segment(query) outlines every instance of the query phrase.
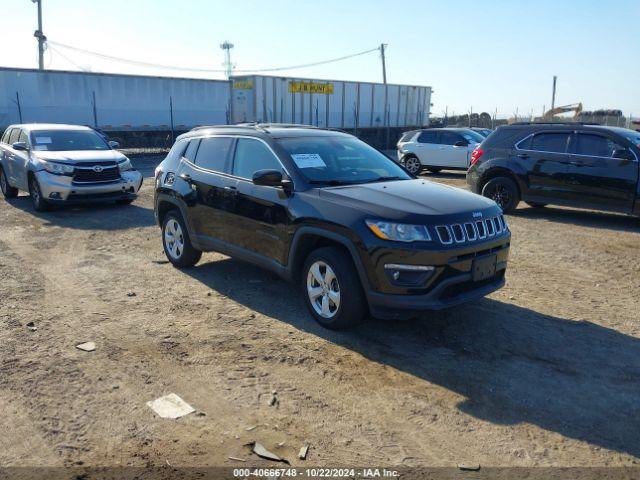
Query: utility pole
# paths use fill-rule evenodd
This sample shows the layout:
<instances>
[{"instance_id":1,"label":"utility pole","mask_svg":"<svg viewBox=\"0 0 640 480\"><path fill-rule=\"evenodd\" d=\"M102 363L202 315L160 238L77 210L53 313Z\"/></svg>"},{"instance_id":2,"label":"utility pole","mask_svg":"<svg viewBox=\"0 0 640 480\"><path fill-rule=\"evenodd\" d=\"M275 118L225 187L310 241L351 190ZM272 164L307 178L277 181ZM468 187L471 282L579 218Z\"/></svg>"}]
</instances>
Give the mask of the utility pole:
<instances>
[{"instance_id":1,"label":"utility pole","mask_svg":"<svg viewBox=\"0 0 640 480\"><path fill-rule=\"evenodd\" d=\"M380 46L383 79L384 89L384 120L383 124L386 125L386 133L385 148L389 148L390 134L390 127L389 122L387 117L388 103L388 90L386 72L386 64L385 51L387 44L381 43Z\"/></svg>"},{"instance_id":2,"label":"utility pole","mask_svg":"<svg viewBox=\"0 0 640 480\"><path fill-rule=\"evenodd\" d=\"M553 78L552 97L551 105L551 109L552 111L555 107L556 87L557 80L557 76L554 75Z\"/></svg>"},{"instance_id":3,"label":"utility pole","mask_svg":"<svg viewBox=\"0 0 640 480\"><path fill-rule=\"evenodd\" d=\"M223 64L224 68L225 66L227 80L228 78L229 80L233 73L233 65L231 59L230 50L235 46L227 40L222 44L220 44L220 48L225 51L225 61Z\"/></svg>"},{"instance_id":4,"label":"utility pole","mask_svg":"<svg viewBox=\"0 0 640 480\"><path fill-rule=\"evenodd\" d=\"M383 84L387 84L386 70L386 66L385 51L387 44L386 44L381 43L379 49L380 47L382 66L383 80Z\"/></svg>"},{"instance_id":5,"label":"utility pole","mask_svg":"<svg viewBox=\"0 0 640 480\"><path fill-rule=\"evenodd\" d=\"M33 3L37 3L38 13L38 29L34 33L34 35L38 40L39 69L42 70L44 69L44 53L45 47L46 37L43 33L42 20L42 0L32 0Z\"/></svg>"}]
</instances>

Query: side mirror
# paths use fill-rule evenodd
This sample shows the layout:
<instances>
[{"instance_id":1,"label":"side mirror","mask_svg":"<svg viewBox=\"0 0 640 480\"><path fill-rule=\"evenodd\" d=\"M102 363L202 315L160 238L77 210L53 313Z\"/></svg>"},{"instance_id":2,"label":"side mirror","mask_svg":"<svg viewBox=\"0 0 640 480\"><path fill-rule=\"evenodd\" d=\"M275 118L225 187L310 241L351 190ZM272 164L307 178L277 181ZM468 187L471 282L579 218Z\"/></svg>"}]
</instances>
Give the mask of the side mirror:
<instances>
[{"instance_id":1,"label":"side mirror","mask_svg":"<svg viewBox=\"0 0 640 480\"><path fill-rule=\"evenodd\" d=\"M613 158L627 160L633 160L634 158L633 154L628 150L626 149L617 149L613 151L612 156Z\"/></svg>"},{"instance_id":2,"label":"side mirror","mask_svg":"<svg viewBox=\"0 0 640 480\"><path fill-rule=\"evenodd\" d=\"M465 140L460 140L456 142L455 142L453 146L456 147L464 147L469 145L469 142Z\"/></svg>"},{"instance_id":3,"label":"side mirror","mask_svg":"<svg viewBox=\"0 0 640 480\"><path fill-rule=\"evenodd\" d=\"M28 149L26 142L15 142L12 144L12 148L15 150L23 151L27 151Z\"/></svg>"},{"instance_id":4,"label":"side mirror","mask_svg":"<svg viewBox=\"0 0 640 480\"><path fill-rule=\"evenodd\" d=\"M252 181L256 185L278 187L282 186L283 182L283 177L281 172L277 170L259 170L253 173Z\"/></svg>"},{"instance_id":5,"label":"side mirror","mask_svg":"<svg viewBox=\"0 0 640 480\"><path fill-rule=\"evenodd\" d=\"M110 148L115 149L119 147L119 142L115 141L108 141L108 144Z\"/></svg>"}]
</instances>

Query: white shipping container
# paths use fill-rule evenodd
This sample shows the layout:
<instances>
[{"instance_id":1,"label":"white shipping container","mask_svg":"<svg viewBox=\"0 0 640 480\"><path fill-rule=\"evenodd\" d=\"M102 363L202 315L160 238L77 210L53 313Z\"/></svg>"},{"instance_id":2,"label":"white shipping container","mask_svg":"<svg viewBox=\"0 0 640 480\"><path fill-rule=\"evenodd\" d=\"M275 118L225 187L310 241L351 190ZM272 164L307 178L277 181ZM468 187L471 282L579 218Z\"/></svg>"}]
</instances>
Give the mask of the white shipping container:
<instances>
[{"instance_id":1,"label":"white shipping container","mask_svg":"<svg viewBox=\"0 0 640 480\"><path fill-rule=\"evenodd\" d=\"M229 120L230 85L228 81L180 78L56 71L43 71L27 69L0 68L0 127L13 123L44 122L84 124L108 130L133 129L170 129L172 112L175 129L184 129L203 124L226 124Z\"/></svg>"},{"instance_id":2,"label":"white shipping container","mask_svg":"<svg viewBox=\"0 0 640 480\"><path fill-rule=\"evenodd\" d=\"M431 102L431 87L361 82L357 82L249 75L233 77L231 91L231 117L233 122L267 122L307 124L322 127L345 128L391 127L417 126L428 125Z\"/></svg>"}]
</instances>

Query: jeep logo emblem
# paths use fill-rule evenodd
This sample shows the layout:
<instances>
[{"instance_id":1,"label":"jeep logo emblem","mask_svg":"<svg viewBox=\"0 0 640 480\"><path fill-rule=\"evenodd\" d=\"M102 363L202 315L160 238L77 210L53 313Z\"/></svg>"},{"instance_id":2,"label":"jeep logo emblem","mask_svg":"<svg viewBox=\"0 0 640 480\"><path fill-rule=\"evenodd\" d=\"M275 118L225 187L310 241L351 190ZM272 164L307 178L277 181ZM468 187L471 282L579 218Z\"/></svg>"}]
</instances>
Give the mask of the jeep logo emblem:
<instances>
[{"instance_id":1,"label":"jeep logo emblem","mask_svg":"<svg viewBox=\"0 0 640 480\"><path fill-rule=\"evenodd\" d=\"M93 167L93 171L97 173L99 173L103 171L103 167L99 165L97 165Z\"/></svg>"},{"instance_id":2,"label":"jeep logo emblem","mask_svg":"<svg viewBox=\"0 0 640 480\"><path fill-rule=\"evenodd\" d=\"M482 216L482 212L473 212L472 215L473 218L481 218Z\"/></svg>"}]
</instances>

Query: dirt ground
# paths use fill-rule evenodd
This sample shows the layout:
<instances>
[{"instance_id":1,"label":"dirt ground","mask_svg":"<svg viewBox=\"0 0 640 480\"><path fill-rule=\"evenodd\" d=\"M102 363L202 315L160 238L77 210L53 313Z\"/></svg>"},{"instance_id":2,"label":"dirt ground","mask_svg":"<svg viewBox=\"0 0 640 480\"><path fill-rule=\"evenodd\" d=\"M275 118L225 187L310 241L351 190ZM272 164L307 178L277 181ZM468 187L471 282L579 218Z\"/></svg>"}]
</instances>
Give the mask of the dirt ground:
<instances>
[{"instance_id":1,"label":"dirt ground","mask_svg":"<svg viewBox=\"0 0 640 480\"><path fill-rule=\"evenodd\" d=\"M259 269L218 254L206 253L197 268L179 272L166 262L153 213L151 181L147 178L139 199L132 206L77 207L35 214L26 195L0 205L0 413L0 466L136 465L217 466L273 465L252 455L246 444L254 440L298 466L454 466L462 460L488 466L629 466L640 462L640 226L635 220L618 215L554 208L535 210L524 206L507 219L514 234L506 288L474 304L428 315L423 319L400 323L371 320L350 333L329 332L316 325L307 313L296 288ZM178 420L160 419L145 403L173 391L197 410ZM464 187L464 174L444 174L429 178ZM157 158L133 161L150 177ZM75 344L93 340L98 346L92 354L78 350ZM307 442L310 446L307 461L297 459L298 449ZM26 328L33 321L37 331Z\"/></svg>"}]
</instances>

